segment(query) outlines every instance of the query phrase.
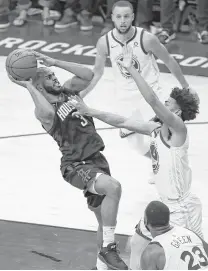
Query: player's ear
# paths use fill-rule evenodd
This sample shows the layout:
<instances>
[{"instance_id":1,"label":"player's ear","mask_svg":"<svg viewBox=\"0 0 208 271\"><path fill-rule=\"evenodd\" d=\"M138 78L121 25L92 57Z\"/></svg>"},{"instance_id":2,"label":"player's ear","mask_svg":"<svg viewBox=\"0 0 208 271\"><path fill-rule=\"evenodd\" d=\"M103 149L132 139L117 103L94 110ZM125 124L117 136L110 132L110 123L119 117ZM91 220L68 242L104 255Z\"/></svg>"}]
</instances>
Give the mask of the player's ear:
<instances>
[{"instance_id":1,"label":"player's ear","mask_svg":"<svg viewBox=\"0 0 208 271\"><path fill-rule=\"evenodd\" d=\"M36 89L41 92L43 92L44 89L43 86L39 83L35 85Z\"/></svg>"},{"instance_id":2,"label":"player's ear","mask_svg":"<svg viewBox=\"0 0 208 271\"><path fill-rule=\"evenodd\" d=\"M177 109L177 111L175 111L175 113L177 116L181 116L182 112L182 110L181 109Z\"/></svg>"},{"instance_id":3,"label":"player's ear","mask_svg":"<svg viewBox=\"0 0 208 271\"><path fill-rule=\"evenodd\" d=\"M112 12L111 15L111 19L114 23L114 16Z\"/></svg>"},{"instance_id":4,"label":"player's ear","mask_svg":"<svg viewBox=\"0 0 208 271\"><path fill-rule=\"evenodd\" d=\"M132 14L132 23L134 21L135 17L134 11Z\"/></svg>"}]
</instances>

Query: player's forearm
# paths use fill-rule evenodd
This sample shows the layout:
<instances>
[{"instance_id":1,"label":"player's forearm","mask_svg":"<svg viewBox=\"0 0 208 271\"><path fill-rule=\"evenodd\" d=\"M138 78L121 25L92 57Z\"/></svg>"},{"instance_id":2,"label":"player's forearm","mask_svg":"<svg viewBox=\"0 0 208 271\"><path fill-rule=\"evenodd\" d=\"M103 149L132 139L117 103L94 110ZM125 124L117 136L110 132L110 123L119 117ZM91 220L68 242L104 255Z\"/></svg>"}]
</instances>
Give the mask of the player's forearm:
<instances>
[{"instance_id":1,"label":"player's forearm","mask_svg":"<svg viewBox=\"0 0 208 271\"><path fill-rule=\"evenodd\" d=\"M27 88L32 98L36 108L36 110L39 114L39 115L47 117L47 116L52 114L54 113L54 109L53 107L39 91L32 85L27 85Z\"/></svg>"},{"instance_id":2,"label":"player's forearm","mask_svg":"<svg viewBox=\"0 0 208 271\"><path fill-rule=\"evenodd\" d=\"M92 70L82 65L76 63L63 61L59 60L55 60L55 62L54 66L58 67L67 71L74 74L75 75L85 80L92 80L93 76L94 75Z\"/></svg>"},{"instance_id":3,"label":"player's forearm","mask_svg":"<svg viewBox=\"0 0 208 271\"><path fill-rule=\"evenodd\" d=\"M132 66L133 67L128 68L128 70L134 80L135 81L138 88L138 91L140 91L142 95L148 104L150 104L150 106L153 106L158 98L154 91L152 89L147 83L138 71Z\"/></svg>"},{"instance_id":4,"label":"player's forearm","mask_svg":"<svg viewBox=\"0 0 208 271\"><path fill-rule=\"evenodd\" d=\"M81 92L80 93L80 97L83 98L91 92L97 84L101 77L102 77L103 73L103 71L98 72L94 71L94 76L87 88Z\"/></svg>"},{"instance_id":5,"label":"player's forearm","mask_svg":"<svg viewBox=\"0 0 208 271\"><path fill-rule=\"evenodd\" d=\"M189 85L185 78L179 65L175 59L173 58L175 57L170 56L168 62L166 63L165 64L173 75L174 75L180 84L181 84L182 88L188 88L189 86Z\"/></svg>"},{"instance_id":6,"label":"player's forearm","mask_svg":"<svg viewBox=\"0 0 208 271\"><path fill-rule=\"evenodd\" d=\"M91 115L90 116L98 119L110 125L120 128L124 128L123 125L125 123L126 119L125 117L121 116L111 113L98 110L90 108L89 109L87 115Z\"/></svg>"}]
</instances>

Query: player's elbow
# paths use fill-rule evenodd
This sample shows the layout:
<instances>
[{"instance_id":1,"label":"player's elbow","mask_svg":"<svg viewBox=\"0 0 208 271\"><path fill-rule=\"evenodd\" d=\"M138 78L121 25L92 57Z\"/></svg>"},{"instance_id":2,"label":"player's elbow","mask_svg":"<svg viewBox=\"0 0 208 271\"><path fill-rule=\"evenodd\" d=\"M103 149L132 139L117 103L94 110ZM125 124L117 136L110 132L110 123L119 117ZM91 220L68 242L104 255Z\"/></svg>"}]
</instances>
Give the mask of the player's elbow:
<instances>
[{"instance_id":1,"label":"player's elbow","mask_svg":"<svg viewBox=\"0 0 208 271\"><path fill-rule=\"evenodd\" d=\"M116 123L114 126L118 128L126 128L126 126L125 122L118 122L120 123Z\"/></svg>"},{"instance_id":2,"label":"player's elbow","mask_svg":"<svg viewBox=\"0 0 208 271\"><path fill-rule=\"evenodd\" d=\"M94 76L94 72L93 71L89 69L88 74L88 80L91 81L92 80Z\"/></svg>"},{"instance_id":3,"label":"player's elbow","mask_svg":"<svg viewBox=\"0 0 208 271\"><path fill-rule=\"evenodd\" d=\"M89 81L91 81L93 79L94 75L94 73L91 69L87 68L86 69L84 74L83 72L83 79Z\"/></svg>"}]
</instances>

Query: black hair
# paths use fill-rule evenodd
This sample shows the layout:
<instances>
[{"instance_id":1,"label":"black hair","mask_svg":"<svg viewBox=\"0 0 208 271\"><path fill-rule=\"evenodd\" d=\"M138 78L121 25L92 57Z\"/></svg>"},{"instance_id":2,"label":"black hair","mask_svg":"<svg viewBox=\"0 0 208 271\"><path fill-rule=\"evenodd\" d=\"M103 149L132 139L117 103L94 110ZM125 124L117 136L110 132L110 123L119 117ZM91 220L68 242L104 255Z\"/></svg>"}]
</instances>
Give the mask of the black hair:
<instances>
[{"instance_id":1,"label":"black hair","mask_svg":"<svg viewBox=\"0 0 208 271\"><path fill-rule=\"evenodd\" d=\"M148 225L149 224L152 226L158 227L162 226L166 226L169 224L170 214L169 208L163 203L159 201L153 201L149 203L145 210L145 212Z\"/></svg>"},{"instance_id":2,"label":"black hair","mask_svg":"<svg viewBox=\"0 0 208 271\"><path fill-rule=\"evenodd\" d=\"M115 7L119 6L117 7L130 7L133 13L134 11L133 6L129 1L122 0L115 2L112 8L112 14L115 8Z\"/></svg>"},{"instance_id":3,"label":"black hair","mask_svg":"<svg viewBox=\"0 0 208 271\"><path fill-rule=\"evenodd\" d=\"M182 112L181 117L183 121L187 121L195 119L197 114L199 113L199 102L196 96L197 95L195 95L188 90L190 89L184 89L186 88L181 89L177 87L175 87L174 89L173 87L171 94L170 92L170 97L174 99L176 101L180 108Z\"/></svg>"}]
</instances>

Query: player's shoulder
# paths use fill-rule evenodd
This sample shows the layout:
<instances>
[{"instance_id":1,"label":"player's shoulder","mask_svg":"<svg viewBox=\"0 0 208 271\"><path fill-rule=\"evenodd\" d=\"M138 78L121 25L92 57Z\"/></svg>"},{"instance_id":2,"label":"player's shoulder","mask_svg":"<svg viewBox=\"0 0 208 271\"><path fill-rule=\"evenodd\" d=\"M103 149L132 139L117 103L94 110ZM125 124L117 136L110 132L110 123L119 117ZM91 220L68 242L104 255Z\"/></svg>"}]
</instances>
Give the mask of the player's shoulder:
<instances>
[{"instance_id":1,"label":"player's shoulder","mask_svg":"<svg viewBox=\"0 0 208 271\"><path fill-rule=\"evenodd\" d=\"M156 242L152 241L154 242L150 242L144 251L144 256L149 257L154 256L152 255L164 253L164 249L163 248L160 244L161 243Z\"/></svg>"},{"instance_id":2,"label":"player's shoulder","mask_svg":"<svg viewBox=\"0 0 208 271\"><path fill-rule=\"evenodd\" d=\"M143 45L146 51L153 51L151 50L155 47L153 46L156 45L160 44L160 42L158 38L153 34L145 30L142 38Z\"/></svg>"},{"instance_id":3,"label":"player's shoulder","mask_svg":"<svg viewBox=\"0 0 208 271\"><path fill-rule=\"evenodd\" d=\"M101 46L107 46L107 34L106 34L104 35L103 35L99 38L97 42L97 47L98 45Z\"/></svg>"},{"instance_id":4,"label":"player's shoulder","mask_svg":"<svg viewBox=\"0 0 208 271\"><path fill-rule=\"evenodd\" d=\"M165 253L163 247L157 242L151 242L145 249L142 254L141 259L141 265L142 269L153 269L151 270L157 269L161 270L164 268L165 264Z\"/></svg>"},{"instance_id":5,"label":"player's shoulder","mask_svg":"<svg viewBox=\"0 0 208 271\"><path fill-rule=\"evenodd\" d=\"M107 37L106 35L108 34L106 34L102 36L98 39L96 46L97 50L100 54L103 54L103 52L106 56L108 53L108 45L109 47L108 42L109 42Z\"/></svg>"}]
</instances>

